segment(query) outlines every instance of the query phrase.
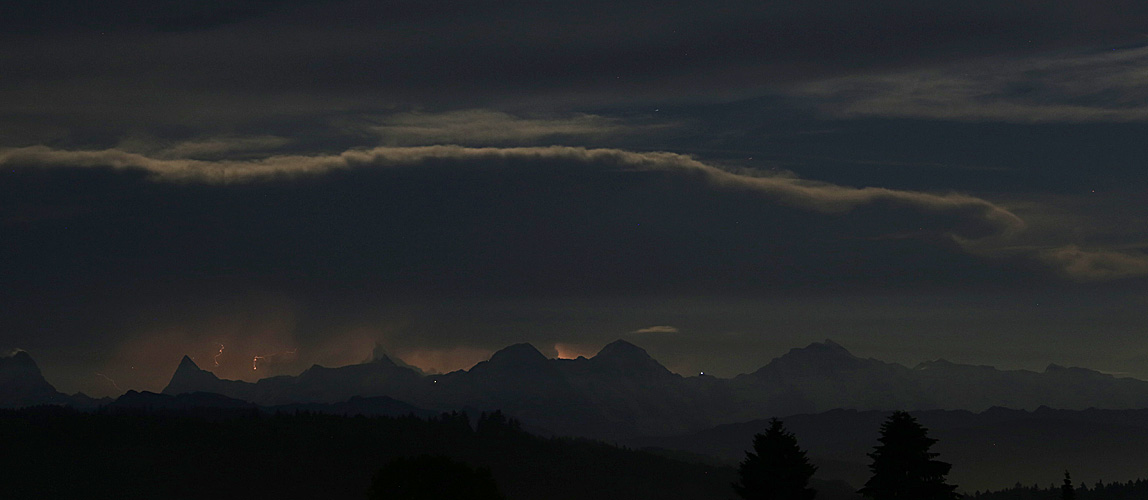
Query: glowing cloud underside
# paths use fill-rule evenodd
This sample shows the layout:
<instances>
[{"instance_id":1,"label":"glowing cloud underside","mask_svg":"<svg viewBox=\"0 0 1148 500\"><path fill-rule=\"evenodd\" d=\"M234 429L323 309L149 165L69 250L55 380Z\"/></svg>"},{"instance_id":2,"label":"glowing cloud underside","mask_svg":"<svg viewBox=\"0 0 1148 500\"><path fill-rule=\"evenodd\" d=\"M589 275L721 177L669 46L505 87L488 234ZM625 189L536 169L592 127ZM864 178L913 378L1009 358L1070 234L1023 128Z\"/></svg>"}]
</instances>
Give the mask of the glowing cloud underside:
<instances>
[{"instance_id":1,"label":"glowing cloud underside","mask_svg":"<svg viewBox=\"0 0 1148 500\"><path fill-rule=\"evenodd\" d=\"M47 168L107 168L148 172L154 182L217 184L263 182L317 175L342 170L415 166L429 162L454 162L469 169L471 162L516 163L528 168L544 168L547 161L558 161L609 170L677 173L707 185L710 189L761 196L763 202L828 214L837 214L868 206L910 210L939 220L960 221L945 230L970 253L990 255L1011 245L1027 226L1021 218L1004 207L978 197L956 193L932 193L872 187L858 188L800 179L789 175L766 176L746 175L717 168L687 155L665 152L635 152L616 149L555 146L542 147L476 148L453 145L410 147L382 147L348 150L338 154L282 155L240 160L213 160L161 158L117 149L70 151L37 146L0 150L0 166ZM1030 257L1079 281L1109 280L1148 275L1148 258L1137 252L1116 252L1104 249L1082 251L1072 247L1045 247L1046 251L1033 253Z\"/></svg>"},{"instance_id":2,"label":"glowing cloud underside","mask_svg":"<svg viewBox=\"0 0 1148 500\"><path fill-rule=\"evenodd\" d=\"M238 183L321 174L332 171L362 168L383 168L417 164L429 161L513 161L524 162L553 160L591 164L627 171L666 171L695 176L715 189L746 191L766 197L774 203L822 213L842 213L861 206L876 204L905 207L931 214L954 216L977 221L976 229L959 237L972 238L1014 233L1025 227L1023 221L1008 210L983 199L955 193L939 194L869 187L859 188L807 181L788 176L758 177L728 172L684 155L665 152L634 152L616 149L590 149L578 147L471 148L450 145L418 147L385 147L350 150L334 155L282 155L253 160L223 160L161 159L115 149L92 151L63 151L41 146L11 149L0 152L0 165L20 165L53 168L63 167L128 169L147 171L155 181L218 184Z\"/></svg>"},{"instance_id":3,"label":"glowing cloud underside","mask_svg":"<svg viewBox=\"0 0 1148 500\"><path fill-rule=\"evenodd\" d=\"M667 325L660 325L658 326L653 326L640 329L634 331L633 333L678 333L679 329L673 326Z\"/></svg>"},{"instance_id":4,"label":"glowing cloud underside","mask_svg":"<svg viewBox=\"0 0 1148 500\"><path fill-rule=\"evenodd\" d=\"M579 357L592 357L596 352L592 349L583 346L563 343L557 343L553 345L557 354L557 358L562 359L575 359Z\"/></svg>"}]
</instances>

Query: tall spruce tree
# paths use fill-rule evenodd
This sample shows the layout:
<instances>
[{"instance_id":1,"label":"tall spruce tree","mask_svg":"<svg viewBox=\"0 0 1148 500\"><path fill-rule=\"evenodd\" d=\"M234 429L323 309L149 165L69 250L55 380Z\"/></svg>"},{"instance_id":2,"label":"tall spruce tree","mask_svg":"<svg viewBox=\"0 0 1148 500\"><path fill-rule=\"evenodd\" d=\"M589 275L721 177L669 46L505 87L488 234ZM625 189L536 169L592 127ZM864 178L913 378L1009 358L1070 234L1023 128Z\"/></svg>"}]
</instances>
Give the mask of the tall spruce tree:
<instances>
[{"instance_id":1,"label":"tall spruce tree","mask_svg":"<svg viewBox=\"0 0 1148 500\"><path fill-rule=\"evenodd\" d=\"M770 420L770 428L763 434L756 434L753 441L753 452L746 451L746 458L739 466L739 481L732 486L739 496L747 500L812 500L817 492L808 486L809 480L817 468L809 462L805 451L801 450L794 435L786 430L780 420L775 418Z\"/></svg>"},{"instance_id":2,"label":"tall spruce tree","mask_svg":"<svg viewBox=\"0 0 1148 500\"><path fill-rule=\"evenodd\" d=\"M957 486L947 484L945 478L952 465L935 459L939 454L928 451L937 440L928 437L927 430L906 412L897 411L881 427L880 443L870 455L873 461L870 467L872 476L859 491L863 496L876 500L951 500L959 497L954 491Z\"/></svg>"},{"instance_id":3,"label":"tall spruce tree","mask_svg":"<svg viewBox=\"0 0 1148 500\"><path fill-rule=\"evenodd\" d=\"M1061 500L1075 500L1076 496L1075 493L1075 489L1073 485L1069 471L1065 470L1063 483L1061 487Z\"/></svg>"}]
</instances>

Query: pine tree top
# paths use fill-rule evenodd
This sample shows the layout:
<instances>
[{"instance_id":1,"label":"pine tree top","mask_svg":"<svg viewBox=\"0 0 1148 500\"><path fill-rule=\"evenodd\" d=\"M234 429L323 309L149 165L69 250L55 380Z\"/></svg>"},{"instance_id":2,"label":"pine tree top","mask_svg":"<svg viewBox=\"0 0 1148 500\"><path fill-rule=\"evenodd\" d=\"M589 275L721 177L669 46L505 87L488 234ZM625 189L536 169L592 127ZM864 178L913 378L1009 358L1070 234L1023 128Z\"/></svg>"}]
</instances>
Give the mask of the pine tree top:
<instances>
[{"instance_id":1,"label":"pine tree top","mask_svg":"<svg viewBox=\"0 0 1148 500\"><path fill-rule=\"evenodd\" d=\"M947 484L944 479L951 469L951 464L934 459L939 455L929 450L938 440L928 437L928 429L918 423L916 419L906 412L899 411L894 413L882 425L879 443L869 455L873 460L870 469L873 475L859 492L867 497L877 500L911 498L921 500L947 500L956 498L956 486Z\"/></svg>"},{"instance_id":2,"label":"pine tree top","mask_svg":"<svg viewBox=\"0 0 1148 500\"><path fill-rule=\"evenodd\" d=\"M795 436L786 430L780 420L775 418L770 420L770 427L765 433L755 435L753 442L753 451L746 451L746 458L739 467L739 481L733 485L738 495L747 500L813 500L816 491L808 487L808 481L817 468L809 462L805 451L800 449Z\"/></svg>"}]
</instances>

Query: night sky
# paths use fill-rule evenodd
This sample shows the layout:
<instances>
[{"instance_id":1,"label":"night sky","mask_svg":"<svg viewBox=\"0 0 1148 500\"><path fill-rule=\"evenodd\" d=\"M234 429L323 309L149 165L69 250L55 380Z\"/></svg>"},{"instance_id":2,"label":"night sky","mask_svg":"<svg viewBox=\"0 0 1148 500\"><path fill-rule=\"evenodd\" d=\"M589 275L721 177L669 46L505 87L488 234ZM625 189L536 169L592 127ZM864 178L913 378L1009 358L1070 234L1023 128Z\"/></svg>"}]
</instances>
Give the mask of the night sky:
<instances>
[{"instance_id":1,"label":"night sky","mask_svg":"<svg viewBox=\"0 0 1148 500\"><path fill-rule=\"evenodd\" d=\"M790 348L830 338L862 356L914 365L928 359L1041 370L1050 362L1148 378L1148 9L1137 0L920 1L907 0L527 2L485 1L60 0L6 3L0 26L0 350L27 349L58 389L100 396L163 388L184 353L223 378L250 379L365 361L377 347L429 372L467 368L508 344L528 341L550 356L590 355L618 337L634 342L677 373L730 376L755 370Z\"/></svg>"}]
</instances>

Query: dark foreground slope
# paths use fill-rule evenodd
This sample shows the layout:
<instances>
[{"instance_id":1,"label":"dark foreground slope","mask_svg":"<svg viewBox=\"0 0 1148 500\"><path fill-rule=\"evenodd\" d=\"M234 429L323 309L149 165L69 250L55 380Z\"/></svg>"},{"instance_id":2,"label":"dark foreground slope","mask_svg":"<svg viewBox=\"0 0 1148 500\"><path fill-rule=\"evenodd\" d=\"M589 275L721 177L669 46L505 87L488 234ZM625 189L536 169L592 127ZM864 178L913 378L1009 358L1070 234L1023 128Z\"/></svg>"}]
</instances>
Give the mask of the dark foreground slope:
<instances>
[{"instance_id":1,"label":"dark foreground slope","mask_svg":"<svg viewBox=\"0 0 1148 500\"><path fill-rule=\"evenodd\" d=\"M1077 481L1125 481L1145 476L1148 466L1148 410L1058 410L1043 408L1031 411L994 408L980 413L936 410L912 412L938 441L932 450L940 453L940 459L953 464L949 478L967 492L1006 488L1019 481L1024 485L1059 483L1066 467ZM843 480L860 485L870 476L868 454L877 443L880 426L890 412L842 410L815 414L791 415L783 419L787 428L794 433L813 461L821 467L817 474L822 478ZM720 426L702 432L674 437L641 438L627 441L633 447L656 447L714 457L720 463L732 464L743 458L744 443L769 427L768 419Z\"/></svg>"},{"instance_id":2,"label":"dark foreground slope","mask_svg":"<svg viewBox=\"0 0 1148 500\"><path fill-rule=\"evenodd\" d=\"M5 443L0 465L6 479L0 487L1 498L166 498L364 499L372 472L396 457L424 454L442 455L489 468L508 499L726 499L732 496L733 469L690 464L587 440L547 439L529 435L501 417L480 419L473 430L465 415L458 414L427 420L411 417L347 417L304 413L270 415L243 408L219 409L212 418L182 415L169 411L160 414L137 411L82 413L57 406L0 411L0 439Z\"/></svg>"}]
</instances>

